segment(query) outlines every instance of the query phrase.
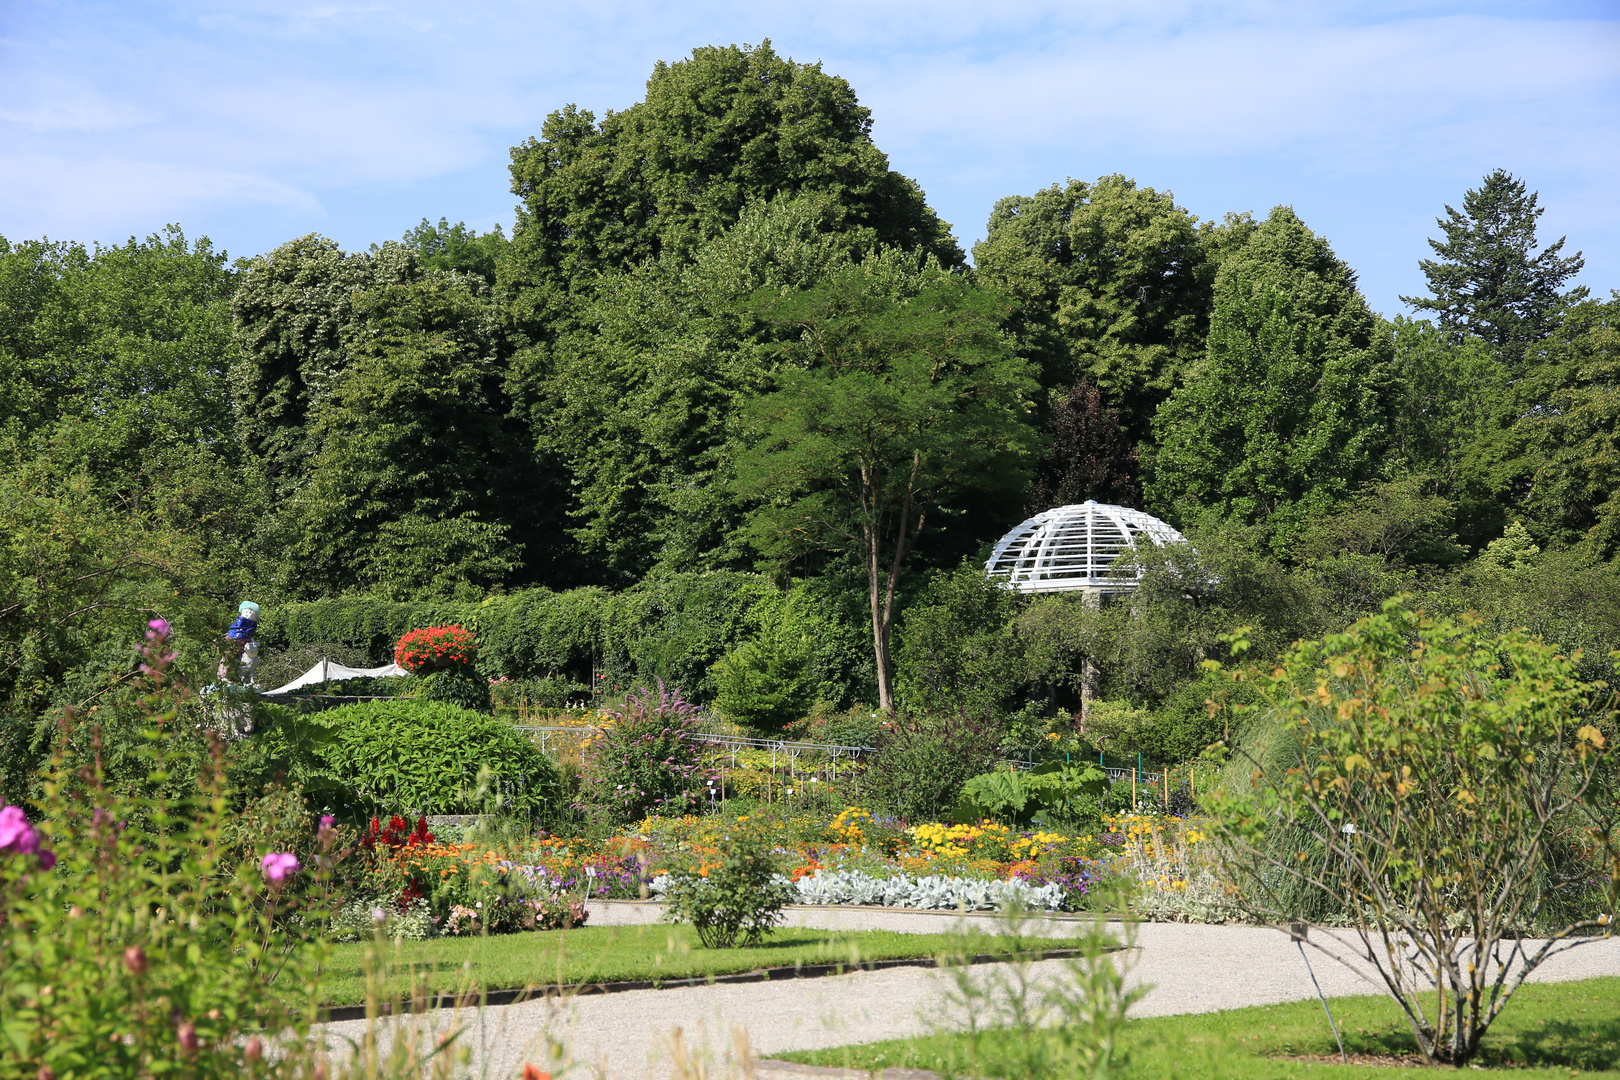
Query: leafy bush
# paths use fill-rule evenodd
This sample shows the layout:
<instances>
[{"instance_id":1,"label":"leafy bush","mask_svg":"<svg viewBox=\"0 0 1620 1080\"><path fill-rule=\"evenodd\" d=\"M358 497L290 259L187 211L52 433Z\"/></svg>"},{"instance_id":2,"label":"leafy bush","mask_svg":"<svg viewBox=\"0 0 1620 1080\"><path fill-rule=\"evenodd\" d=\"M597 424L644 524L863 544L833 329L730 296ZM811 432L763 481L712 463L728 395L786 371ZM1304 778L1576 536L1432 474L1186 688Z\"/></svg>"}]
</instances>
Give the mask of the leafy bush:
<instances>
[{"instance_id":1,"label":"leafy bush","mask_svg":"<svg viewBox=\"0 0 1620 1080\"><path fill-rule=\"evenodd\" d=\"M394 662L414 675L470 667L477 661L478 647L473 633L459 626L449 625L415 629L401 636L394 650Z\"/></svg>"},{"instance_id":2,"label":"leafy bush","mask_svg":"<svg viewBox=\"0 0 1620 1080\"><path fill-rule=\"evenodd\" d=\"M954 804L968 778L994 769L1000 738L999 727L991 721L963 716L896 716L879 741L879 749L858 781L858 793L865 803L913 822L939 820Z\"/></svg>"},{"instance_id":3,"label":"leafy bush","mask_svg":"<svg viewBox=\"0 0 1620 1080\"><path fill-rule=\"evenodd\" d=\"M301 872L297 858L285 852L238 864L228 856L223 742L215 736L204 774L185 795L170 797L162 784L147 785L144 793L116 793L93 763L70 779L59 747L43 789L43 819L35 830L15 806L0 811L0 1012L7 1036L0 1040L0 1075L237 1077L252 1073L254 1056L263 1054L260 1032L279 1032L291 1076L314 1010L289 1011L284 1002L308 981L318 994L318 953L285 932L291 883ZM174 700L163 688L168 626L155 621L146 659L152 675L145 762L155 772L185 765L187 752L175 755ZM309 862L319 865L332 837L328 829Z\"/></svg>"},{"instance_id":4,"label":"leafy bush","mask_svg":"<svg viewBox=\"0 0 1620 1080\"><path fill-rule=\"evenodd\" d=\"M880 713L876 708L866 705L856 705L842 712L832 712L824 704L818 704L808 717L791 727L786 733L792 738L832 745L875 747L885 730Z\"/></svg>"},{"instance_id":5,"label":"leafy bush","mask_svg":"<svg viewBox=\"0 0 1620 1080\"><path fill-rule=\"evenodd\" d=\"M811 704L811 687L808 670L811 653L808 634L784 620L776 620L759 636L728 654L714 667L713 676L718 688L715 706L727 717L756 731L773 733L805 715Z\"/></svg>"},{"instance_id":6,"label":"leafy bush","mask_svg":"<svg viewBox=\"0 0 1620 1080\"><path fill-rule=\"evenodd\" d=\"M491 693L488 682L468 667L459 666L430 672L414 677L408 692L411 697L424 701L445 703L476 712L493 713Z\"/></svg>"},{"instance_id":7,"label":"leafy bush","mask_svg":"<svg viewBox=\"0 0 1620 1080\"><path fill-rule=\"evenodd\" d=\"M720 861L697 870L674 870L666 877L662 891L667 905L664 917L667 921L691 923L706 948L726 948L757 944L783 919L782 908L797 898L793 884L782 873L765 837L755 830L737 823L719 844Z\"/></svg>"},{"instance_id":8,"label":"leafy bush","mask_svg":"<svg viewBox=\"0 0 1620 1080\"><path fill-rule=\"evenodd\" d=\"M504 677L489 680L488 685L492 708L499 714L509 712L525 714L535 711L562 711L577 702L589 702L592 687L585 683L573 681L561 676L548 676L537 678L515 679Z\"/></svg>"},{"instance_id":9,"label":"leafy bush","mask_svg":"<svg viewBox=\"0 0 1620 1080\"><path fill-rule=\"evenodd\" d=\"M1018 609L1017 595L989 580L980 566L965 564L952 572L936 572L923 594L905 612L896 659L896 678L900 696L907 708L920 712L967 712L978 716L1005 711L1021 686L1024 667L1020 644L1010 628Z\"/></svg>"},{"instance_id":10,"label":"leafy bush","mask_svg":"<svg viewBox=\"0 0 1620 1080\"><path fill-rule=\"evenodd\" d=\"M1273 673L1251 675L1286 735L1267 759L1248 755L1255 791L1228 785L1205 800L1219 813L1236 899L1248 913L1276 923L1300 919L1300 894L1329 898L1344 912L1393 998L1400 1004L1422 1053L1431 1060L1461 1066L1477 1053L1484 1033L1524 980L1545 960L1613 928L1620 870L1609 742L1615 718L1605 686L1582 681L1574 660L1521 630L1491 635L1472 617L1453 622L1406 609L1395 599L1339 636L1296 643ZM1560 912L1560 893L1579 896L1574 914Z\"/></svg>"},{"instance_id":11,"label":"leafy bush","mask_svg":"<svg viewBox=\"0 0 1620 1080\"><path fill-rule=\"evenodd\" d=\"M380 811L410 810L421 813L444 814L483 810L484 800L497 796L503 810L522 817L543 819L559 810L557 769L532 742L503 721L446 703L392 699L339 707L310 718L331 732L331 741L317 750L332 772L348 780L359 806ZM479 790L480 769L489 769L489 786L482 799Z\"/></svg>"},{"instance_id":12,"label":"leafy bush","mask_svg":"<svg viewBox=\"0 0 1620 1080\"><path fill-rule=\"evenodd\" d=\"M1107 776L1100 767L1089 762L1076 765L1051 760L1028 772L998 771L976 776L967 781L951 817L955 821L965 823L990 819L1020 826L1028 825L1040 814L1066 818L1076 816L1076 807L1087 802L1092 806L1110 788Z\"/></svg>"},{"instance_id":13,"label":"leafy bush","mask_svg":"<svg viewBox=\"0 0 1620 1080\"><path fill-rule=\"evenodd\" d=\"M615 828L650 815L678 816L700 810L707 782L714 774L702 764L700 745L694 737L701 733L695 706L685 701L678 690L668 690L660 683L657 693L642 688L626 698L623 709L609 714L603 732L584 749L584 780L577 808L587 813L595 824Z\"/></svg>"}]
</instances>

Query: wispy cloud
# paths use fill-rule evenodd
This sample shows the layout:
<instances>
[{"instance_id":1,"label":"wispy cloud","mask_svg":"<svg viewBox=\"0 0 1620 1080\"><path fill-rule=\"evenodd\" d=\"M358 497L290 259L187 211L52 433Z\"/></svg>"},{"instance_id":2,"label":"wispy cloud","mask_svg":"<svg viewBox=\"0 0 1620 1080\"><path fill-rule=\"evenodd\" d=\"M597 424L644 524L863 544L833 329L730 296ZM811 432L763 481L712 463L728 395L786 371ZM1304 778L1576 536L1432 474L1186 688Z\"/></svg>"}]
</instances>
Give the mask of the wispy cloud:
<instances>
[{"instance_id":1,"label":"wispy cloud","mask_svg":"<svg viewBox=\"0 0 1620 1080\"><path fill-rule=\"evenodd\" d=\"M1177 193L1204 215L1289 201L1309 206L1386 308L1410 280L1435 213L1498 163L1527 175L1550 208L1546 225L1587 249L1593 275L1620 278L1620 214L1611 184L1620 160L1620 17L1602 0L1404 4L1173 0L1155 3L829 0L764 7L753 0L658 6L641 0L450 5L423 0L371 3L206 2L98 4L69 1L0 15L0 233L113 238L179 220L245 254L316 228L356 245L398 233L424 213L486 221L507 211L505 152L567 101L603 111L636 101L654 61L679 59L697 45L772 40L780 51L849 77L876 116L878 141L971 242L996 198L1064 179L1122 170Z\"/></svg>"}]
</instances>

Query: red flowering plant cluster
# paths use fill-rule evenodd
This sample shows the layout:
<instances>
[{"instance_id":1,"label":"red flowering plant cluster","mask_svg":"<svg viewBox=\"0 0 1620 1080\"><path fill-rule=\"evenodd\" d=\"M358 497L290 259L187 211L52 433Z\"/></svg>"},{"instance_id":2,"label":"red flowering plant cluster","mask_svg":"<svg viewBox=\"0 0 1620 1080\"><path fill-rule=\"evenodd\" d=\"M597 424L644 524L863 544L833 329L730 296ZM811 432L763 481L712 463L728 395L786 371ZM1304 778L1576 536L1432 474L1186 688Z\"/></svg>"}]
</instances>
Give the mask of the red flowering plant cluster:
<instances>
[{"instance_id":1,"label":"red flowering plant cluster","mask_svg":"<svg viewBox=\"0 0 1620 1080\"><path fill-rule=\"evenodd\" d=\"M460 626L451 625L411 630L402 636L394 650L395 663L411 673L425 673L462 667L470 667L477 659L478 646L472 632Z\"/></svg>"},{"instance_id":2,"label":"red flowering plant cluster","mask_svg":"<svg viewBox=\"0 0 1620 1080\"><path fill-rule=\"evenodd\" d=\"M427 896L429 891L428 885L408 860L398 857L409 849L428 848L436 843L436 838L428 828L426 816L419 817L414 828L408 820L396 814L384 825L375 817L371 818L368 828L361 833L361 848L370 856L374 876L373 888L380 892L392 891L390 885L399 885L398 904L401 910L408 910L412 903Z\"/></svg>"}]
</instances>

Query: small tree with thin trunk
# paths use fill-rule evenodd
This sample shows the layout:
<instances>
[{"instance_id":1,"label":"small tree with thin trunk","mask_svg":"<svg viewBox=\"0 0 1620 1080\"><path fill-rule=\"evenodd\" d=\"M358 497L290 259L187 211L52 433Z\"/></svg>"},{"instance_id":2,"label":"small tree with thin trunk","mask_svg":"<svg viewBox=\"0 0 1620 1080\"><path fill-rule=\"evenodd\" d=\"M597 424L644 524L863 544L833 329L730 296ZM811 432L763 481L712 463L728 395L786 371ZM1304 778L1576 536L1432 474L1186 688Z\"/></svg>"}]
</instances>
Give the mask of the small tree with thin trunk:
<instances>
[{"instance_id":1,"label":"small tree with thin trunk","mask_svg":"<svg viewBox=\"0 0 1620 1080\"><path fill-rule=\"evenodd\" d=\"M1615 720L1606 686L1579 679L1577 661L1521 631L1489 634L1472 617L1451 621L1408 610L1399 597L1339 635L1294 645L1271 674L1251 675L1277 725L1271 755L1251 754L1253 792L1223 788L1205 803L1218 816L1234 899L1248 914L1278 923L1301 922L1313 913L1345 924L1358 961L1374 969L1402 1010L1425 1058L1460 1066L1476 1055L1485 1032L1527 977L1551 956L1612 933L1620 884L1612 760L1604 731Z\"/></svg>"},{"instance_id":2,"label":"small tree with thin trunk","mask_svg":"<svg viewBox=\"0 0 1620 1080\"><path fill-rule=\"evenodd\" d=\"M1028 363L1013 355L998 331L1005 312L997 298L955 277L940 274L915 296L897 300L857 267L815 290L763 303L761 313L797 337L785 347L774 391L751 401L747 415L753 439L737 460L738 491L759 501L748 526L751 540L767 557L788 558L814 547L853 554L865 567L881 708L895 710L890 642L900 571L924 530L957 497L974 490L1020 491L1038 440L1030 422L1030 398L1036 387Z\"/></svg>"}]
</instances>

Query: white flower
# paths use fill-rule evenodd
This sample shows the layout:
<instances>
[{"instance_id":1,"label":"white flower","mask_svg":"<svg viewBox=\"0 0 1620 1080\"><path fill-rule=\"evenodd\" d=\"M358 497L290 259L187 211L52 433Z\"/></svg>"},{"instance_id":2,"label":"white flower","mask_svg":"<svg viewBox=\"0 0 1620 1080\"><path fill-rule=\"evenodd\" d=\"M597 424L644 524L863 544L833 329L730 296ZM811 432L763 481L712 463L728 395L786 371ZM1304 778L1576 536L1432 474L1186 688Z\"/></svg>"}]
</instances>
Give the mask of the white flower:
<instances>
[{"instance_id":1,"label":"white flower","mask_svg":"<svg viewBox=\"0 0 1620 1080\"><path fill-rule=\"evenodd\" d=\"M375 907L370 910L370 915L373 921L378 922L382 922L386 920L387 914L383 908L379 907Z\"/></svg>"},{"instance_id":2,"label":"white flower","mask_svg":"<svg viewBox=\"0 0 1620 1080\"><path fill-rule=\"evenodd\" d=\"M1353 823L1347 822L1343 826L1341 830L1344 835L1353 835L1357 833L1357 828Z\"/></svg>"}]
</instances>

